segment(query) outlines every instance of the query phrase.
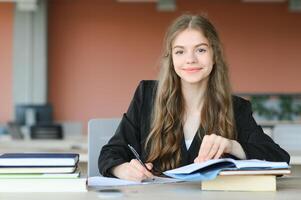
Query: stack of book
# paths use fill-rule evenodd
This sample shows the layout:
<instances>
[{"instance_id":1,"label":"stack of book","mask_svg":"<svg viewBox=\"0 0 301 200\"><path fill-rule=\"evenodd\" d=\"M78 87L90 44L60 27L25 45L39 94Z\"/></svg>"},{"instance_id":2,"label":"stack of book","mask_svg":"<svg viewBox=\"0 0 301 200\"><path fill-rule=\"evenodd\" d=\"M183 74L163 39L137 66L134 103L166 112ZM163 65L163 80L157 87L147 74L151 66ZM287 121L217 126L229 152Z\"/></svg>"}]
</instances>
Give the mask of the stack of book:
<instances>
[{"instance_id":1,"label":"stack of book","mask_svg":"<svg viewBox=\"0 0 301 200\"><path fill-rule=\"evenodd\" d=\"M277 176L289 175L291 172L287 163L283 162L271 162L260 160L235 160L228 158L222 159L210 160L203 163L196 163L175 169L164 172L165 175L178 179L186 181L201 181L202 190L232 191L276 191L277 187Z\"/></svg>"},{"instance_id":2,"label":"stack of book","mask_svg":"<svg viewBox=\"0 0 301 200\"><path fill-rule=\"evenodd\" d=\"M0 192L72 192L82 192L86 191L86 180L80 178L80 171L78 168L79 154L69 153L8 153L0 155Z\"/></svg>"},{"instance_id":3,"label":"stack of book","mask_svg":"<svg viewBox=\"0 0 301 200\"><path fill-rule=\"evenodd\" d=\"M264 170L256 169L251 170L227 170L221 171L215 179L202 182L202 190L212 190L235 191L277 191L277 176L287 175L291 174L290 169L262 169Z\"/></svg>"}]
</instances>

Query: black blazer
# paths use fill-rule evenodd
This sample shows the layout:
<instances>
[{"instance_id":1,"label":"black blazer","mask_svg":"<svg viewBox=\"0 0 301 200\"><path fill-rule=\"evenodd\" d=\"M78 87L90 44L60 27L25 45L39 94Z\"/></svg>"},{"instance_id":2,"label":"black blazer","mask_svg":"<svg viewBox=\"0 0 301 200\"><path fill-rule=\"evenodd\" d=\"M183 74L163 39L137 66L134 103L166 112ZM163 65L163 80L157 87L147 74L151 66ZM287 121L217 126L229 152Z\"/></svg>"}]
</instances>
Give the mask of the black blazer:
<instances>
[{"instance_id":1,"label":"black blazer","mask_svg":"<svg viewBox=\"0 0 301 200\"><path fill-rule=\"evenodd\" d=\"M112 176L110 169L125 162L129 162L134 157L128 148L127 144L132 145L137 151L141 157L142 161L146 160L148 152L144 148L145 142L150 130L151 114L156 93L157 81L141 81L135 93L127 112L123 116L121 121L114 135L102 149L99 156L98 165L100 173L105 176ZM289 154L273 141L270 137L265 134L260 126L258 126L253 117L250 102L239 97L233 95L233 106L238 138L237 140L241 145L245 152L248 159L258 159L272 161L283 161L289 163L290 158ZM196 134L188 150L186 149L185 140L182 141L181 152L182 157L180 162L180 166L192 163L198 154L199 149L202 141Z\"/></svg>"}]
</instances>

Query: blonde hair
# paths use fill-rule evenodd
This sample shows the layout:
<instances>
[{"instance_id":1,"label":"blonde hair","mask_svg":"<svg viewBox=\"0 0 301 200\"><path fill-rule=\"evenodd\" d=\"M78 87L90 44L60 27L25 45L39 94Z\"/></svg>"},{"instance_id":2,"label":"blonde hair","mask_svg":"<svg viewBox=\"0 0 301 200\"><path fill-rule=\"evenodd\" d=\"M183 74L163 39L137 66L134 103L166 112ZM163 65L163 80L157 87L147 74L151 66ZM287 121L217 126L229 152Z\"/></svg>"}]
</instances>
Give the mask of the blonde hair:
<instances>
[{"instance_id":1,"label":"blonde hair","mask_svg":"<svg viewBox=\"0 0 301 200\"><path fill-rule=\"evenodd\" d=\"M185 105L181 90L181 82L173 67L172 56L172 45L174 40L179 33L189 28L201 31L208 40L213 50L214 55L213 58L215 63L209 77L206 91L204 97L204 102L201 114L201 120L200 125L204 130L206 134L214 133L230 139L236 139L235 123L232 105L232 100L230 84L228 76L228 68L224 59L222 47L217 31L211 23L205 17L197 15L182 15L173 22L167 31L165 37L165 43L155 100L150 133L146 141L145 148L149 150L147 162L151 162L158 163L158 167L160 172L179 166L181 157L181 143L184 138L183 129L183 121L185 109Z\"/></svg>"}]
</instances>

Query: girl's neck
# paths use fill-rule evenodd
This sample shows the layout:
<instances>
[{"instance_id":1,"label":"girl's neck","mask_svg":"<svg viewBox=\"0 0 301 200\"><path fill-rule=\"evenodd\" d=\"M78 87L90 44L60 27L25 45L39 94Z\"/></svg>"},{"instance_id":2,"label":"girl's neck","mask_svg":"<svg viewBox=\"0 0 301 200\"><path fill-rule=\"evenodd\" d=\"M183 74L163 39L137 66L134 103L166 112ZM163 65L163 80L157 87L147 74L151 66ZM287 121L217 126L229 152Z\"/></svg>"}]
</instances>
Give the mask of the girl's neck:
<instances>
[{"instance_id":1,"label":"girl's neck","mask_svg":"<svg viewBox=\"0 0 301 200\"><path fill-rule=\"evenodd\" d=\"M186 112L190 113L193 112L200 113L204 100L204 96L206 91L207 85L207 81L205 80L199 83L192 84L182 81L181 84L182 93L185 101Z\"/></svg>"}]
</instances>

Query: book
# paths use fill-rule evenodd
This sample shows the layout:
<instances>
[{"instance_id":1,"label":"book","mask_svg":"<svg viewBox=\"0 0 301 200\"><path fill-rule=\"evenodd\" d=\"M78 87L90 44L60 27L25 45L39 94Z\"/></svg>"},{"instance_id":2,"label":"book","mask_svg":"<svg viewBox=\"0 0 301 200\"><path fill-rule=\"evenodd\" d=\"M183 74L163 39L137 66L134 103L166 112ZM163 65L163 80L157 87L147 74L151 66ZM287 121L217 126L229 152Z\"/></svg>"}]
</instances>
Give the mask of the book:
<instances>
[{"instance_id":1,"label":"book","mask_svg":"<svg viewBox=\"0 0 301 200\"><path fill-rule=\"evenodd\" d=\"M276 176L274 175L225 175L220 175L215 178L215 179L201 182L201 186L202 190L224 191L276 191Z\"/></svg>"},{"instance_id":2,"label":"book","mask_svg":"<svg viewBox=\"0 0 301 200\"><path fill-rule=\"evenodd\" d=\"M3 174L18 174L31 173L29 174L38 173L73 173L76 169L77 167L75 166L65 167L47 166L49 167L37 166L25 166L27 167L20 166L22 167L16 166L9 166L1 167L0 165L0 177L2 173Z\"/></svg>"},{"instance_id":3,"label":"book","mask_svg":"<svg viewBox=\"0 0 301 200\"><path fill-rule=\"evenodd\" d=\"M200 181L211 180L217 177L217 176L221 171L232 170L232 171L239 170L247 170L251 171L258 170L284 169L290 168L286 162L272 162L254 159L250 160L236 160L229 158L224 158L222 159L217 159L209 160L205 162L201 163L195 163L174 169L163 172L166 175L170 177L175 178L186 181Z\"/></svg>"},{"instance_id":4,"label":"book","mask_svg":"<svg viewBox=\"0 0 301 200\"><path fill-rule=\"evenodd\" d=\"M202 182L202 190L230 191L276 191L276 177L279 175L287 175L291 174L291 169L272 169L268 170L266 169L264 170L226 170L220 171L219 175L215 179Z\"/></svg>"},{"instance_id":5,"label":"book","mask_svg":"<svg viewBox=\"0 0 301 200\"><path fill-rule=\"evenodd\" d=\"M87 191L86 184L86 178L76 178L72 179L60 178L59 179L55 178L54 179L48 178L50 179L0 179L0 192L54 192L85 192Z\"/></svg>"},{"instance_id":6,"label":"book","mask_svg":"<svg viewBox=\"0 0 301 200\"><path fill-rule=\"evenodd\" d=\"M227 176L240 175L246 175L244 176L251 175L289 175L291 174L291 170L289 169L273 169L269 170L265 169L266 170L223 170L219 172L219 175Z\"/></svg>"},{"instance_id":7,"label":"book","mask_svg":"<svg viewBox=\"0 0 301 200\"><path fill-rule=\"evenodd\" d=\"M0 156L0 166L4 167L5 166L10 166L8 167L17 166L24 166L22 167L29 166L62 166L60 167L67 166L76 166L79 160L79 154L69 153L6 153L1 155Z\"/></svg>"},{"instance_id":8,"label":"book","mask_svg":"<svg viewBox=\"0 0 301 200\"><path fill-rule=\"evenodd\" d=\"M79 178L80 174L80 172L76 172L72 173L52 173L34 173L14 174L0 174L0 179L70 179Z\"/></svg>"}]
</instances>

